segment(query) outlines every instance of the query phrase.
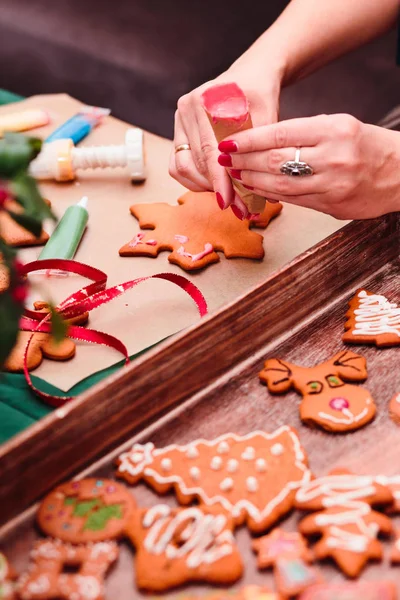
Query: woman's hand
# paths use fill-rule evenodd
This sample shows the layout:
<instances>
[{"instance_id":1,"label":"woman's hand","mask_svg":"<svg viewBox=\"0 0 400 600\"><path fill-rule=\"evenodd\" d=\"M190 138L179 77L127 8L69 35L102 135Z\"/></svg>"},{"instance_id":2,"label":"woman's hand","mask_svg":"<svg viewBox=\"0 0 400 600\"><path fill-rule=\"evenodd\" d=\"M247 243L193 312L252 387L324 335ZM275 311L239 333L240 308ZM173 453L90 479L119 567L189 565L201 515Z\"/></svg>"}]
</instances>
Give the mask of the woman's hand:
<instances>
[{"instance_id":1,"label":"woman's hand","mask_svg":"<svg viewBox=\"0 0 400 600\"><path fill-rule=\"evenodd\" d=\"M239 59L230 69L214 80L208 82L179 99L175 119L174 147L171 154L169 170L170 175L186 187L194 191L215 190L220 208L224 209L234 202L234 193L230 179L225 169L218 164L218 157L219 153L215 137L207 116L202 105L201 96L205 89L214 85L229 82L235 82L240 86L249 101L251 117L255 126L264 125L277 122L280 90L280 77L277 69L269 75L264 66L262 74L258 65L256 70L251 63L246 65L244 59ZM185 150L175 153L175 148L182 144L190 144L190 150Z\"/></svg>"},{"instance_id":2,"label":"woman's hand","mask_svg":"<svg viewBox=\"0 0 400 600\"><path fill-rule=\"evenodd\" d=\"M254 188L254 192L273 200L287 202L314 209L340 219L359 219L374 218L387 213L400 211L400 133L365 124L349 115L337 114L290 120L237 133L228 139L237 146L221 142L219 147L223 153L218 157L221 165L234 168L233 175L245 185ZM284 162L294 160L297 147L301 148L300 161L308 163L313 169L313 175L298 177L283 175L280 170ZM235 152L226 153L226 147L233 148Z\"/></svg>"}]
</instances>

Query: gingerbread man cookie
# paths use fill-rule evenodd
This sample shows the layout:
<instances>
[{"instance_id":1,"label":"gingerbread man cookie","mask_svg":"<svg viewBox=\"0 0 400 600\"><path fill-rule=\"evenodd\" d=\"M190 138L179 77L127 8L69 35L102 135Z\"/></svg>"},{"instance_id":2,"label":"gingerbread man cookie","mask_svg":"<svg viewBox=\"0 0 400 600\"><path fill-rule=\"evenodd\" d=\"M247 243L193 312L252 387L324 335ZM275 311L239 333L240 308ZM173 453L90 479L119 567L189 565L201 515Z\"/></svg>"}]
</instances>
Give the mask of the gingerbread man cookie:
<instances>
[{"instance_id":1,"label":"gingerbread man cookie","mask_svg":"<svg viewBox=\"0 0 400 600\"><path fill-rule=\"evenodd\" d=\"M49 236L46 232L42 230L41 235L37 237L17 223L12 218L5 210L0 210L0 229L2 237L7 244L14 247L19 247L39 245L45 244L49 238ZM13 212L18 213L23 211L22 207L14 200L7 200L5 203L4 208ZM51 205L48 201L47 205Z\"/></svg>"},{"instance_id":2,"label":"gingerbread man cookie","mask_svg":"<svg viewBox=\"0 0 400 600\"><path fill-rule=\"evenodd\" d=\"M130 451L122 454L118 460L118 476L133 484L143 479L159 493L164 493L173 488L181 504L187 504L197 499L206 506L219 506L231 513L238 525L246 521L249 528L255 532L262 532L292 508L295 490L310 479L311 474L307 466L307 459L295 430L285 425L271 434L260 431L241 436L230 433L210 441L200 439L183 446L173 445L157 450L152 443L134 445Z\"/></svg>"},{"instance_id":3,"label":"gingerbread man cookie","mask_svg":"<svg viewBox=\"0 0 400 600\"><path fill-rule=\"evenodd\" d=\"M139 511L134 515L128 530L128 535L136 549L135 564L137 585L139 589L150 591L163 591L185 583L198 581L219 584L232 584L241 577L243 570L242 561L233 536L234 520L225 513L221 513L219 508L211 508L194 507L174 509L166 505L158 505L151 508Z\"/></svg>"},{"instance_id":4,"label":"gingerbread man cookie","mask_svg":"<svg viewBox=\"0 0 400 600\"><path fill-rule=\"evenodd\" d=\"M304 538L297 532L289 533L277 528L268 535L253 541L252 545L253 549L258 555L257 565L259 569L263 569L273 567L277 591L285 597L289 597L296 596L310 586L315 584L321 582L321 578L315 569L311 568L307 563L311 562L313 556L306 543Z\"/></svg>"},{"instance_id":5,"label":"gingerbread man cookie","mask_svg":"<svg viewBox=\"0 0 400 600\"><path fill-rule=\"evenodd\" d=\"M15 586L14 582L16 578L16 575L14 571L11 567L5 555L0 551L0 600L14 600L16 597L15 590Z\"/></svg>"},{"instance_id":6,"label":"gingerbread man cookie","mask_svg":"<svg viewBox=\"0 0 400 600\"><path fill-rule=\"evenodd\" d=\"M279 359L266 360L264 368L259 374L260 380L266 383L270 392L278 394L288 392L293 386L303 397L300 406L300 416L303 422L312 425L317 425L329 431L336 432L343 432L358 429L372 420L376 411L374 401L368 390L361 387L345 383L345 381L362 381L367 378L366 361L362 356L349 351L342 351L328 361L311 368L301 367Z\"/></svg>"},{"instance_id":7,"label":"gingerbread man cookie","mask_svg":"<svg viewBox=\"0 0 400 600\"><path fill-rule=\"evenodd\" d=\"M392 531L392 522L388 517L372 509L370 506L390 504L393 498L389 488L378 483L373 476L357 476L346 470L335 470L327 476L315 479L304 485L296 494L295 504L298 509L320 511L306 517L299 523L299 530L303 535L310 536L321 534L321 539L313 549L315 557L319 559L332 558L348 577L357 577L369 559L380 560L382 556L382 547L377 538L379 532L389 535Z\"/></svg>"},{"instance_id":8,"label":"gingerbread man cookie","mask_svg":"<svg viewBox=\"0 0 400 600\"><path fill-rule=\"evenodd\" d=\"M301 595L299 600L397 600L397 591L394 582L376 581L366 581L364 582L351 582L335 584L322 584L314 586L306 591Z\"/></svg>"},{"instance_id":9,"label":"gingerbread man cookie","mask_svg":"<svg viewBox=\"0 0 400 600\"><path fill-rule=\"evenodd\" d=\"M40 528L45 534L63 541L75 544L100 541L118 538L124 535L125 529L136 508L136 503L133 497L123 485L112 480L89 478L78 481L71 481L55 488L42 502L38 510L37 521Z\"/></svg>"},{"instance_id":10,"label":"gingerbread man cookie","mask_svg":"<svg viewBox=\"0 0 400 600\"><path fill-rule=\"evenodd\" d=\"M76 348L75 342L71 339L65 338L60 342L55 342L53 338L50 334L42 333L36 333L33 337L28 350L27 359L27 367L29 371L33 370L41 364L44 357L51 360L62 361L69 360L75 356ZM32 335L32 332L20 331L16 342L3 367L7 372L23 372L24 368L24 357L27 344ZM70 325L84 325L88 320L89 314L86 312L66 322ZM33 303L36 311L42 311L44 315L48 313L48 305L42 301Z\"/></svg>"},{"instance_id":11,"label":"gingerbread man cookie","mask_svg":"<svg viewBox=\"0 0 400 600\"><path fill-rule=\"evenodd\" d=\"M18 597L22 600L104 600L104 578L110 567L118 558L118 545L114 542L100 542L84 546L74 546L64 543L59 540L44 540L35 544L31 557L32 563L27 573L21 576L17 585ZM68 567L77 567L78 571L74 573L68 572Z\"/></svg>"},{"instance_id":12,"label":"gingerbread man cookie","mask_svg":"<svg viewBox=\"0 0 400 600\"><path fill-rule=\"evenodd\" d=\"M388 300L385 296L374 294L365 290L359 290L349 303L349 309L346 314L347 320L345 326L346 333L343 336L343 341L355 344L374 344L379 347L384 347L400 345L400 307L396 304Z\"/></svg>"},{"instance_id":13,"label":"gingerbread man cookie","mask_svg":"<svg viewBox=\"0 0 400 600\"><path fill-rule=\"evenodd\" d=\"M143 256L156 257L160 251L167 250L172 251L167 260L188 271L196 270L219 261L218 251L224 252L226 258L243 258L262 259L264 255L263 236L249 230L251 225L261 228L266 228L272 218L278 215L283 207L279 204L267 204L263 212L256 220L240 222L230 211L221 211L218 207L214 193L208 192L199 193L189 192L178 199L178 206L161 203L132 205L130 211L137 218L142 229L151 229L150 233L139 232L132 240L121 248L119 252L120 256Z\"/></svg>"}]
</instances>

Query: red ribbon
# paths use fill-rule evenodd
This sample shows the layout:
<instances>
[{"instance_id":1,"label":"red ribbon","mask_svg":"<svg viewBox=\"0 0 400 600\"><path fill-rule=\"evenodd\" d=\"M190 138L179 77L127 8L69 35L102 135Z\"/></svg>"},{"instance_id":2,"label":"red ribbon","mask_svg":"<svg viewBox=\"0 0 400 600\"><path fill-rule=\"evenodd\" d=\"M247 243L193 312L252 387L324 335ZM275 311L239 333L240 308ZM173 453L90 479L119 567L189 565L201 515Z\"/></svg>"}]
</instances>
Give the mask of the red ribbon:
<instances>
[{"instance_id":1,"label":"red ribbon","mask_svg":"<svg viewBox=\"0 0 400 600\"><path fill-rule=\"evenodd\" d=\"M80 315L85 312L89 312L118 297L130 289L143 282L152 279L162 279L178 285L182 289L195 301L201 317L207 314L207 305L204 297L198 288L185 277L171 273L162 273L131 280L107 289L107 276L103 271L82 263L73 260L55 259L47 259L28 263L21 268L21 276L37 271L50 270L62 271L76 274L91 280L91 283L71 295L57 306L57 310L64 319L71 319ZM52 406L59 407L73 398L69 396L55 396L44 392L35 387L31 379L28 369L27 360L29 348L35 332L51 333L50 314L26 309L20 323L20 330L33 332L26 345L24 356L24 374L29 387L43 400ZM111 347L121 353L125 359L125 364L129 364L128 350L121 340L109 334L80 326L72 325L68 327L67 336L73 339Z\"/></svg>"}]
</instances>

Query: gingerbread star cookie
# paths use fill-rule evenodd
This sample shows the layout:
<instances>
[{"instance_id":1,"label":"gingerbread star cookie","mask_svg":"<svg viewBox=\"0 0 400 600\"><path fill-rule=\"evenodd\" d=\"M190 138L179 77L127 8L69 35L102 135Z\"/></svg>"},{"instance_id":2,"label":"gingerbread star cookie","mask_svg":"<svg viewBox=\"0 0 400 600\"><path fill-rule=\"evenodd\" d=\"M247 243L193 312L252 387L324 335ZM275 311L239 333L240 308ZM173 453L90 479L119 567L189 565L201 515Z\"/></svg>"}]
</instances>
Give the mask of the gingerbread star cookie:
<instances>
[{"instance_id":1,"label":"gingerbread star cookie","mask_svg":"<svg viewBox=\"0 0 400 600\"><path fill-rule=\"evenodd\" d=\"M128 536L136 548L135 565L137 585L139 589L150 591L164 591L182 584L195 581L226 585L233 583L241 577L243 570L242 561L233 536L234 523L232 517L220 511L220 508L206 507L173 508L162 504L148 509L137 511L131 521L128 531Z\"/></svg>"},{"instance_id":2,"label":"gingerbread star cookie","mask_svg":"<svg viewBox=\"0 0 400 600\"><path fill-rule=\"evenodd\" d=\"M320 511L303 518L299 525L300 532L307 537L318 534L322 536L313 549L316 559L331 557L348 577L357 577L370 559L377 560L382 559L382 547L377 538L379 533L390 534L392 530L392 522L388 517L372 509L371 506L391 504L393 498L391 492L386 486L379 484L373 476L357 476L346 470L335 470L328 475L311 481L303 486L296 494L295 504L298 509Z\"/></svg>"},{"instance_id":3,"label":"gingerbread star cookie","mask_svg":"<svg viewBox=\"0 0 400 600\"><path fill-rule=\"evenodd\" d=\"M51 360L62 361L69 360L75 356L76 346L75 342L71 339L65 338L60 342L56 342L50 334L42 333L35 333L28 349L27 360L27 367L29 371L33 370L41 364L44 357ZM24 357L27 344L32 335L32 332L20 331L15 345L12 351L8 357L3 367L5 371L12 372L23 372L24 368ZM86 323L89 315L85 312L67 321L68 324L82 325ZM34 306L37 311L42 311L44 315L48 312L48 305L43 302L35 302Z\"/></svg>"},{"instance_id":4,"label":"gingerbread star cookie","mask_svg":"<svg viewBox=\"0 0 400 600\"><path fill-rule=\"evenodd\" d=\"M56 487L42 502L37 513L37 521L40 528L45 534L63 541L75 544L101 541L118 538L124 535L128 523L136 509L136 503L133 497L123 485L112 480L88 478L78 481L71 481Z\"/></svg>"},{"instance_id":5,"label":"gingerbread star cookie","mask_svg":"<svg viewBox=\"0 0 400 600\"><path fill-rule=\"evenodd\" d=\"M237 525L246 522L251 531L262 532L292 508L295 491L312 477L307 465L307 458L295 430L286 425L270 434L260 431L241 436L229 433L210 441L199 439L187 445L172 445L157 450L152 443L134 445L131 450L119 456L117 476L133 484L143 479L159 493L165 493L173 488L181 504L187 504L196 499L205 506L220 506L232 515Z\"/></svg>"},{"instance_id":6,"label":"gingerbread star cookie","mask_svg":"<svg viewBox=\"0 0 400 600\"><path fill-rule=\"evenodd\" d=\"M7 244L14 247L19 247L39 245L45 244L49 238L49 236L46 232L42 230L41 235L37 237L17 223L12 218L8 213L3 210L0 213L0 234ZM22 212L22 207L14 200L7 200L4 207L16 213Z\"/></svg>"},{"instance_id":7,"label":"gingerbread star cookie","mask_svg":"<svg viewBox=\"0 0 400 600\"><path fill-rule=\"evenodd\" d=\"M83 546L75 546L56 540L47 539L36 543L31 554L31 563L28 572L21 576L17 585L18 597L22 600L104 600L105 596L104 581L105 574L118 557L118 545L114 542L100 542ZM75 567L78 572L72 573L67 570L71 567Z\"/></svg>"},{"instance_id":8,"label":"gingerbread star cookie","mask_svg":"<svg viewBox=\"0 0 400 600\"><path fill-rule=\"evenodd\" d=\"M345 324L345 328L346 332L343 336L343 341L355 344L373 344L379 347L384 347L400 345L400 306L393 302L390 302L384 295L378 295L362 289L358 291L354 297L349 301L349 309L346 314L347 320Z\"/></svg>"},{"instance_id":9,"label":"gingerbread star cookie","mask_svg":"<svg viewBox=\"0 0 400 600\"><path fill-rule=\"evenodd\" d=\"M347 383L345 381L355 382L367 379L366 360L361 356L349 351L339 353L329 360L314 367L301 367L279 359L270 359L265 362L264 368L259 374L260 380L267 385L270 392L278 394L289 391L292 387L302 395L302 400L300 406L300 416L303 422L312 425L317 425L328 431L337 432L344 432L358 429L371 421L375 415L376 409L372 396L365 388Z\"/></svg>"},{"instance_id":10,"label":"gingerbread star cookie","mask_svg":"<svg viewBox=\"0 0 400 600\"><path fill-rule=\"evenodd\" d=\"M282 205L267 203L263 212L255 221L240 221L229 211L221 211L218 207L214 193L208 192L199 193L189 192L178 199L178 206L161 203L132 205L130 212L138 219L141 228L151 232L140 232L118 252L122 256L144 256L155 257L163 250L172 251L167 260L188 271L197 270L219 261L218 251L223 252L227 258L239 258L262 259L264 255L263 236L250 230L250 226L265 228L273 218L281 212Z\"/></svg>"}]
</instances>

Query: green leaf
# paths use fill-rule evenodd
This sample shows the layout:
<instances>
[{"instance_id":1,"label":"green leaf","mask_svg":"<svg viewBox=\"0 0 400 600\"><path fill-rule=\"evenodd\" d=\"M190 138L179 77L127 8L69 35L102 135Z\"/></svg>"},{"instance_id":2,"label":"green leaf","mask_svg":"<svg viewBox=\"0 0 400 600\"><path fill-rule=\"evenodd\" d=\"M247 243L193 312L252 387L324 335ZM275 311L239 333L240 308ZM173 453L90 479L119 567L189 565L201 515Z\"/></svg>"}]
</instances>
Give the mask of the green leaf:
<instances>
[{"instance_id":1,"label":"green leaf","mask_svg":"<svg viewBox=\"0 0 400 600\"><path fill-rule=\"evenodd\" d=\"M20 134L15 134L7 133L0 141L0 178L10 178L14 176L18 173L27 169L31 160L39 153L41 146L41 141L36 138L30 138Z\"/></svg>"},{"instance_id":2,"label":"green leaf","mask_svg":"<svg viewBox=\"0 0 400 600\"><path fill-rule=\"evenodd\" d=\"M67 331L67 325L65 321L59 313L51 303L48 304L51 314L52 335L56 343L59 343L63 341L66 335Z\"/></svg>"},{"instance_id":3,"label":"green leaf","mask_svg":"<svg viewBox=\"0 0 400 600\"><path fill-rule=\"evenodd\" d=\"M122 508L120 504L116 504L112 505L105 506L93 512L89 515L87 520L84 526L83 530L99 531L104 530L108 522L112 518L122 519Z\"/></svg>"},{"instance_id":4,"label":"green leaf","mask_svg":"<svg viewBox=\"0 0 400 600\"><path fill-rule=\"evenodd\" d=\"M18 303L14 301L9 291L6 291L0 294L0 366L1 368L16 342L19 331L19 321L23 312L23 307Z\"/></svg>"},{"instance_id":5,"label":"green leaf","mask_svg":"<svg viewBox=\"0 0 400 600\"><path fill-rule=\"evenodd\" d=\"M42 222L34 217L28 214L24 213L16 213L13 211L7 211L14 221L30 232L36 237L40 237L42 230Z\"/></svg>"},{"instance_id":6,"label":"green leaf","mask_svg":"<svg viewBox=\"0 0 400 600\"><path fill-rule=\"evenodd\" d=\"M55 216L52 212L50 208L43 199L38 189L36 182L32 177L25 173L20 173L12 179L9 187L12 194L17 202L24 208L26 213L38 220L51 219L56 220Z\"/></svg>"}]
</instances>

